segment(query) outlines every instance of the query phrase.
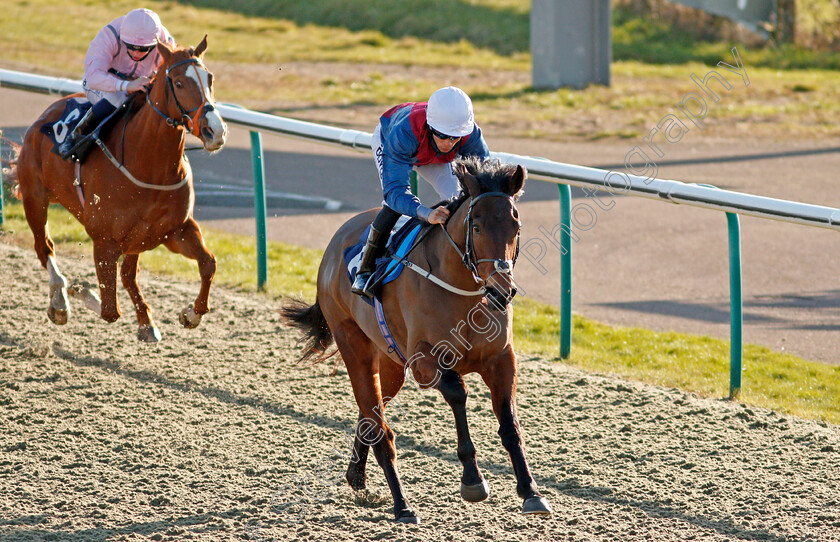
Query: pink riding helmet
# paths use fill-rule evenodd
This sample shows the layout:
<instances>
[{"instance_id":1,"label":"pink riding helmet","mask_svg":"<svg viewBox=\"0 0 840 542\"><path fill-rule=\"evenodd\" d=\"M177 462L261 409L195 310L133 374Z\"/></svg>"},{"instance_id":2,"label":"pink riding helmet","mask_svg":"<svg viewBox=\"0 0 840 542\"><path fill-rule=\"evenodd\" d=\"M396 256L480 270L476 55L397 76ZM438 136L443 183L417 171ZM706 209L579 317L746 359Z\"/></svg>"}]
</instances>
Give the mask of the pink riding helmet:
<instances>
[{"instance_id":1,"label":"pink riding helmet","mask_svg":"<svg viewBox=\"0 0 840 542\"><path fill-rule=\"evenodd\" d=\"M125 16L120 28L120 39L127 44L143 47L152 46L156 44L156 39L161 27L161 23L157 14L149 9L133 9Z\"/></svg>"}]
</instances>

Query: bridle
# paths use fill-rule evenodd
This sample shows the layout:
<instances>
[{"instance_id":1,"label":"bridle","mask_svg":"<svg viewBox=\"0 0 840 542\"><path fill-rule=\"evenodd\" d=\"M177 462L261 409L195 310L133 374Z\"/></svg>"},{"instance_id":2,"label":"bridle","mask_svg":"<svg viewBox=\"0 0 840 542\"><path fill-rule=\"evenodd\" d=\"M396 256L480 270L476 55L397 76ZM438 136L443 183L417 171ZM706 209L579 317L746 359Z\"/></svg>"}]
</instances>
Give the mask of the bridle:
<instances>
[{"instance_id":1,"label":"bridle","mask_svg":"<svg viewBox=\"0 0 840 542\"><path fill-rule=\"evenodd\" d=\"M443 224L441 226L448 240L461 257L461 261L465 267L472 275L476 283L482 284L487 298L501 308L507 307L517 293L512 276L512 272L519 254L521 231L517 230L516 241L516 249L513 260L507 260L495 258L477 258L474 242L473 229L473 210L477 202L486 197L503 197L508 199L515 210L515 199L507 193L497 191L483 193L471 199L465 222L465 249L463 253ZM481 278L477 270L478 265L485 262L494 263L494 271L485 279ZM494 286L500 283L492 280L497 273L510 287L510 294L504 294Z\"/></svg>"},{"instance_id":2,"label":"bridle","mask_svg":"<svg viewBox=\"0 0 840 542\"><path fill-rule=\"evenodd\" d=\"M146 93L146 101L152 108L155 111L164 118L169 126L176 127L183 126L197 137L201 138L198 128L201 118L210 112L215 110L215 105L207 102L207 93L203 86L202 77L197 77L198 82L201 87L202 95L202 102L196 107L191 109L187 109L183 107L178 98L170 73L174 68L184 65L191 64L197 73L199 68L207 71L206 67L202 64L199 58L195 57L191 57L177 62L168 67L165 73L165 78L166 84L165 93L166 99L165 104L168 105L170 100L170 92L174 100L182 118L178 119L170 117L159 109L152 103L149 92Z\"/></svg>"}]
</instances>

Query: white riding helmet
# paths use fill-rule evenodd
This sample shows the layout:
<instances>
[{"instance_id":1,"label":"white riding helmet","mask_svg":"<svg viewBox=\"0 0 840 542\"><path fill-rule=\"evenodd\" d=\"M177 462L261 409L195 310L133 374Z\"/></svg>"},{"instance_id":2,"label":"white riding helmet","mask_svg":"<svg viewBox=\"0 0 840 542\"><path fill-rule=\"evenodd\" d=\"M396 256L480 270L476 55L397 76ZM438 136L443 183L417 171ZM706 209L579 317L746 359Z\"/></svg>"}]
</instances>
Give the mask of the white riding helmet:
<instances>
[{"instance_id":1,"label":"white riding helmet","mask_svg":"<svg viewBox=\"0 0 840 542\"><path fill-rule=\"evenodd\" d=\"M154 46L161 27L160 19L156 13L147 9L134 9L125 16L120 27L120 39L127 44L143 47Z\"/></svg>"},{"instance_id":2,"label":"white riding helmet","mask_svg":"<svg viewBox=\"0 0 840 542\"><path fill-rule=\"evenodd\" d=\"M471 99L463 90L453 86L448 86L435 91L428 100L427 113L427 123L433 129L445 135L462 137L471 134L474 129L474 117Z\"/></svg>"}]
</instances>

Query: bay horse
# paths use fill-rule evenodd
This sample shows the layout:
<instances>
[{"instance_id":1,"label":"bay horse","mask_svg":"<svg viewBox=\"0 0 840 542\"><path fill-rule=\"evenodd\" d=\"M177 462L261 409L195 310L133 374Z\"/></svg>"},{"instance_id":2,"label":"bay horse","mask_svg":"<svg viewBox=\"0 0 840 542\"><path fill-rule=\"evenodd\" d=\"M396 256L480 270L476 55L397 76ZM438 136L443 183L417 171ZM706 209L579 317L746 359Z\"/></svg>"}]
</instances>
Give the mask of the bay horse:
<instances>
[{"instance_id":1,"label":"bay horse","mask_svg":"<svg viewBox=\"0 0 840 542\"><path fill-rule=\"evenodd\" d=\"M356 243L377 212L377 208L356 216L341 226L328 245L318 271L316 304L292 300L280 310L287 323L302 330L306 342L302 358L322 361L329 357L327 350L334 340L348 371L359 412L351 459L345 477L354 491L366 488L366 464L369 447L383 470L393 498L395 519L408 524L421 522L408 503L397 471L394 435L383 414L387 403L399 392L408 376L422 389L437 388L454 412L458 455L463 467L460 492L465 501L478 502L489 496L489 485L477 466L475 448L469 434L466 411L467 390L462 375L477 372L489 388L503 446L510 455L524 514L551 514L549 503L539 494L527 463L516 408L517 365L512 342L512 298L515 293L511 274L518 250L520 223L516 202L523 188L527 172L523 167L472 158L456 163L455 170L462 188L462 195L449 204L451 214L445 226L431 226L419 245L405 258L414 273L405 268L397 279L383 287L381 303L393 341L390 348L372 307L352 292L343 258L344 249Z\"/></svg>"},{"instance_id":2,"label":"bay horse","mask_svg":"<svg viewBox=\"0 0 840 542\"><path fill-rule=\"evenodd\" d=\"M25 133L17 164L19 190L27 221L34 237L34 247L41 264L49 273L50 294L48 317L56 324L65 324L71 315L68 295L76 297L108 323L115 321L121 316L116 289L118 259L122 257L120 271L122 283L134 305L139 326L138 339L148 342L160 341L161 334L139 289L137 279L139 254L163 244L171 251L197 261L202 284L197 298L180 313L180 321L186 328L195 328L209 309L208 296L216 268L215 258L205 244L198 225L193 217L194 191L191 168L184 154L186 132L190 132L199 138L208 152L216 152L224 145L227 128L215 107L212 73L202 63L208 40L206 35L195 48L171 48L162 42L156 45L163 60L145 96L139 92L130 98L133 115L124 117L102 140L102 150L94 148L76 174L74 162L62 160L52 149L53 143L41 130L42 125L59 119L69 98L83 96L79 93L53 103ZM90 287L77 284L69 287L56 262L54 244L47 229L47 211L50 203L60 203L82 224L93 243L93 254L101 297Z\"/></svg>"}]
</instances>

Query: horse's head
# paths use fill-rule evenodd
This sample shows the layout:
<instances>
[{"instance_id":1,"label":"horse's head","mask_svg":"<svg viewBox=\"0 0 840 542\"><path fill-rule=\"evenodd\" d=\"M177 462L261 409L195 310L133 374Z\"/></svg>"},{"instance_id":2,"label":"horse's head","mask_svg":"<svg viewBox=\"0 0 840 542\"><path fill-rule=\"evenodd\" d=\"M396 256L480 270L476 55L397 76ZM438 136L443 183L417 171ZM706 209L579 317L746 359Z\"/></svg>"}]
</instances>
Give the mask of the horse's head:
<instances>
[{"instance_id":1,"label":"horse's head","mask_svg":"<svg viewBox=\"0 0 840 542\"><path fill-rule=\"evenodd\" d=\"M165 43L158 42L157 49L163 59L163 63L155 79L154 85L164 85L163 98L158 104L171 125L182 125L202 141L206 150L212 152L218 150L224 145L227 133L227 127L215 106L213 83L213 75L205 66L202 58L207 46L207 35L195 48L184 49L180 48L172 49Z\"/></svg>"},{"instance_id":2,"label":"horse's head","mask_svg":"<svg viewBox=\"0 0 840 542\"><path fill-rule=\"evenodd\" d=\"M495 309L504 310L516 292L512 276L513 268L519 251L520 219L515 203L522 193L527 173L523 166L506 164L496 161L484 161L474 158L468 158L457 163L455 169L465 194L469 197L467 211L464 221L466 250L465 263L485 284L487 298Z\"/></svg>"}]
</instances>

